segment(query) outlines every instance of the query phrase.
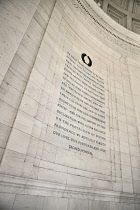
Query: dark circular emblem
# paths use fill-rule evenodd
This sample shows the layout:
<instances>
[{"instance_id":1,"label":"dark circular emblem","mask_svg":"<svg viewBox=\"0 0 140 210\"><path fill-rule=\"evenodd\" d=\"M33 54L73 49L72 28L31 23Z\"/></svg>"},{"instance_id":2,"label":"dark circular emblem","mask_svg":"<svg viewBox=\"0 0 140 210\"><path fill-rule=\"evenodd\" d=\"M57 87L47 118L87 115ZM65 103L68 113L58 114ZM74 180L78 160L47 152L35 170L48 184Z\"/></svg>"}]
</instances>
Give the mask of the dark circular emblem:
<instances>
[{"instance_id":1,"label":"dark circular emblem","mask_svg":"<svg viewBox=\"0 0 140 210\"><path fill-rule=\"evenodd\" d=\"M92 66L92 61L89 56L88 56L84 53L82 53L81 56L83 62L90 67ZM88 62L85 61L85 56L88 60Z\"/></svg>"}]
</instances>

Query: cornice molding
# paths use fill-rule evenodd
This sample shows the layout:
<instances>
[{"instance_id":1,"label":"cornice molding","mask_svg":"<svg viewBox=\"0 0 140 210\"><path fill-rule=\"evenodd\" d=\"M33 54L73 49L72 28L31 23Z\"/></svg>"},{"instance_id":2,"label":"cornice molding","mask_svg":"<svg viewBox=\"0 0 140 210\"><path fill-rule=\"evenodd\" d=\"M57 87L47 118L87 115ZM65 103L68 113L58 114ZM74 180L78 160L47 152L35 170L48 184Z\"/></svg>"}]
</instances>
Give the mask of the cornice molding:
<instances>
[{"instance_id":1,"label":"cornice molding","mask_svg":"<svg viewBox=\"0 0 140 210\"><path fill-rule=\"evenodd\" d=\"M102 18L98 16L93 9L90 4L87 3L87 1L75 0L73 0L72 3L75 10L79 11L80 15L88 21L93 28L93 25L95 30L95 27L97 31L104 36L104 38L122 48L122 49L134 54L139 55L140 55L140 44L139 42L134 40L130 40L130 38L120 33L116 30L110 26L106 22L102 20ZM97 4L96 7L98 8ZM94 3L96 4L95 1ZM111 18L110 19L112 22ZM121 25L120 27L122 27ZM126 28L125 30L127 30Z\"/></svg>"}]
</instances>

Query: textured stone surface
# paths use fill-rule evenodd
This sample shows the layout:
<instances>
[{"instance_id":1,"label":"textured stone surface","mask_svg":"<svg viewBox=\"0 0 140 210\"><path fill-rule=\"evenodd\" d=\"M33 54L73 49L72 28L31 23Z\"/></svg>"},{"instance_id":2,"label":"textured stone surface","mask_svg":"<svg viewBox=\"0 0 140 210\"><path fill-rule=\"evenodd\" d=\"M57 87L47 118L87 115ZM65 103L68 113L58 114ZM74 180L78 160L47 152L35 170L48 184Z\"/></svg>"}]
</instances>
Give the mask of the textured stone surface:
<instances>
[{"instance_id":1,"label":"textured stone surface","mask_svg":"<svg viewBox=\"0 0 140 210\"><path fill-rule=\"evenodd\" d=\"M138 43L139 37L125 29L121 31L121 27L115 28L114 22L107 18L105 20L103 12L99 15L100 8L94 2L82 0L81 1L61 0L56 1L43 0L34 2L30 8L32 12L27 17L26 27L21 29L17 23L18 30L24 30L24 34L20 37L21 41L13 49L13 59L8 65L0 90L0 156L1 160L0 171L0 198L2 208L13 209L32 209L89 210L93 209L120 210L134 210L139 208L140 199L140 164L139 131L140 127L139 92L139 67L140 51ZM6 1L7 8L11 7L11 2ZM88 68L89 57L92 62L92 66ZM87 55L83 63L82 52ZM99 90L101 81L105 82ZM9 39L5 37L5 41L9 44ZM5 72L5 64L2 69ZM81 100L85 102L85 106Z\"/></svg>"}]
</instances>

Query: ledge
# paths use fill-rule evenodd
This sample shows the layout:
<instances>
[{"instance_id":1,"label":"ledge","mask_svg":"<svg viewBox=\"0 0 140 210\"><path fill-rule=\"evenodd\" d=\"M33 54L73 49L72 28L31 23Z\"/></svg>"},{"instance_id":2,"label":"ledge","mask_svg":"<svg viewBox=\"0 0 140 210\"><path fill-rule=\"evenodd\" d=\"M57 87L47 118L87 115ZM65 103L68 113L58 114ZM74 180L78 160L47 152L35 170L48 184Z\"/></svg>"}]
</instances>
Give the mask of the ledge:
<instances>
[{"instance_id":1,"label":"ledge","mask_svg":"<svg viewBox=\"0 0 140 210\"><path fill-rule=\"evenodd\" d=\"M56 183L38 180L31 179L12 176L8 175L0 174L0 192L3 193L23 194L47 196L62 197L69 198L95 200L113 201L118 202L124 202L124 201L128 203L140 203L140 195L136 194L119 192L104 190L100 190L89 188L76 186L66 185L60 183Z\"/></svg>"}]
</instances>

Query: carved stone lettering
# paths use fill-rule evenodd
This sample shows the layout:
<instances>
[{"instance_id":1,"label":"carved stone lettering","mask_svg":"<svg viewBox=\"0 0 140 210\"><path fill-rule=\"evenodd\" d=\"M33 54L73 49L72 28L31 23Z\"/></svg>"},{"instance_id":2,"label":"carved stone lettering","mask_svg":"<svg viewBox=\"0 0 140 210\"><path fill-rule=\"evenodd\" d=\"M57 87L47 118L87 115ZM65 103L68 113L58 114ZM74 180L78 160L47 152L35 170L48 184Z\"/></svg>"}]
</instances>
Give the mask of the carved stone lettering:
<instances>
[{"instance_id":1,"label":"carved stone lettering","mask_svg":"<svg viewBox=\"0 0 140 210\"><path fill-rule=\"evenodd\" d=\"M63 80L61 84L60 95L57 108L57 112L56 121L55 120L53 135L58 136L59 141L63 140L63 144L65 142L69 149L79 153L89 155L93 155L95 151L98 152L106 152L105 119L105 94L104 79L89 69L92 64L91 59L87 55L83 53L81 57L84 64L78 61L72 54L68 52L66 58L63 76ZM86 68L85 63L87 66Z\"/></svg>"}]
</instances>

